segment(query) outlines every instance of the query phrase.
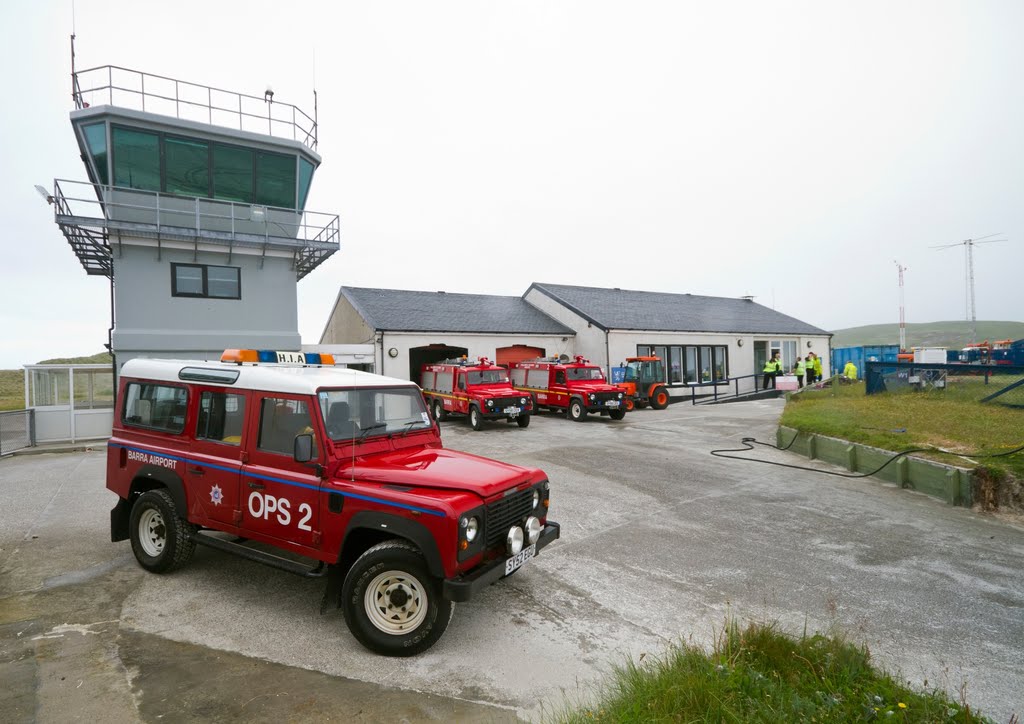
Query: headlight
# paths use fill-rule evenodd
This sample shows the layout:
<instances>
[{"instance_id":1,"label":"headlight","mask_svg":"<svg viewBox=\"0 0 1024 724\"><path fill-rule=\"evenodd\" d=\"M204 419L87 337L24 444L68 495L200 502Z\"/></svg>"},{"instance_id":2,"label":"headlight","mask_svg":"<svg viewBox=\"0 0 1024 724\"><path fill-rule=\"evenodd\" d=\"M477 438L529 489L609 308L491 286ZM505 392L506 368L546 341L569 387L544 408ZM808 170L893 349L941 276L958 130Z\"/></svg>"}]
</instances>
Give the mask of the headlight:
<instances>
[{"instance_id":1,"label":"headlight","mask_svg":"<svg viewBox=\"0 0 1024 724\"><path fill-rule=\"evenodd\" d=\"M620 401L623 397L623 393L620 392L618 395L618 399L620 399Z\"/></svg>"},{"instance_id":2,"label":"headlight","mask_svg":"<svg viewBox=\"0 0 1024 724\"><path fill-rule=\"evenodd\" d=\"M479 529L479 520L475 517L463 517L460 522L461 525L464 530L464 535L467 542L472 543L477 536Z\"/></svg>"},{"instance_id":3,"label":"headlight","mask_svg":"<svg viewBox=\"0 0 1024 724\"><path fill-rule=\"evenodd\" d=\"M494 400L487 400L486 405L489 407L493 407L494 402L492 401Z\"/></svg>"},{"instance_id":4,"label":"headlight","mask_svg":"<svg viewBox=\"0 0 1024 724\"><path fill-rule=\"evenodd\" d=\"M525 405L526 403L526 398L524 397L525 398L521 398L520 403L521 405Z\"/></svg>"},{"instance_id":5,"label":"headlight","mask_svg":"<svg viewBox=\"0 0 1024 724\"><path fill-rule=\"evenodd\" d=\"M536 509L540 502L540 491L535 488L533 492L532 505L532 509Z\"/></svg>"},{"instance_id":6,"label":"headlight","mask_svg":"<svg viewBox=\"0 0 1024 724\"><path fill-rule=\"evenodd\" d=\"M509 531L507 537L507 551L509 555L516 555L523 549L524 533L522 528L518 526L513 526Z\"/></svg>"},{"instance_id":7,"label":"headlight","mask_svg":"<svg viewBox=\"0 0 1024 724\"><path fill-rule=\"evenodd\" d=\"M592 393L588 395L590 401L594 401L595 397L596 396Z\"/></svg>"},{"instance_id":8,"label":"headlight","mask_svg":"<svg viewBox=\"0 0 1024 724\"><path fill-rule=\"evenodd\" d=\"M527 542L532 545L538 541L541 531L541 524L538 518L530 516L527 520L525 525L527 540Z\"/></svg>"}]
</instances>

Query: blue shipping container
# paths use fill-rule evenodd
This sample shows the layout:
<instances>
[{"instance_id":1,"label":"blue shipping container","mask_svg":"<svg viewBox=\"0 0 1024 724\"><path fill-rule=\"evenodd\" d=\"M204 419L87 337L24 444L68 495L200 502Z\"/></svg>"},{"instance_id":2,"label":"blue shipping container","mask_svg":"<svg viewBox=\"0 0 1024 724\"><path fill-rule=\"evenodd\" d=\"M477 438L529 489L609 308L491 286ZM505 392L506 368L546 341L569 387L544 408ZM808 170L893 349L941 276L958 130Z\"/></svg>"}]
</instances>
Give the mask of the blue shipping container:
<instances>
[{"instance_id":1,"label":"blue shipping container","mask_svg":"<svg viewBox=\"0 0 1024 724\"><path fill-rule=\"evenodd\" d=\"M854 346L835 348L831 352L832 372L840 375L847 362L852 361L857 368L859 375L863 376L865 372L865 361L897 362L897 356L900 351L899 345L875 345L873 346Z\"/></svg>"}]
</instances>

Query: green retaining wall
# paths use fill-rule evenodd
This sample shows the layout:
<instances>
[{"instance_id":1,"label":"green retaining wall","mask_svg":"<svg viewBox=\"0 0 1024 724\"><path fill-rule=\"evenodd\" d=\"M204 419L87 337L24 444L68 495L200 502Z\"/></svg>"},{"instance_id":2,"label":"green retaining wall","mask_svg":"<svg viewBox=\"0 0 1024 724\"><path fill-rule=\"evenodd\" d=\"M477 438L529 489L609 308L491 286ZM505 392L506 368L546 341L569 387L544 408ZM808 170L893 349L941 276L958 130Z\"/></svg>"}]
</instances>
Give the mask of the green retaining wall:
<instances>
[{"instance_id":1,"label":"green retaining wall","mask_svg":"<svg viewBox=\"0 0 1024 724\"><path fill-rule=\"evenodd\" d=\"M908 456L904 456L875 473L874 477L941 499L949 504L970 507L972 503L973 470L947 465ZM779 447L785 447L794 441L789 450L813 459L820 460L844 467L851 472L860 473L871 472L893 457L893 452L822 435L799 432L792 428L780 426L777 431L777 443Z\"/></svg>"}]
</instances>

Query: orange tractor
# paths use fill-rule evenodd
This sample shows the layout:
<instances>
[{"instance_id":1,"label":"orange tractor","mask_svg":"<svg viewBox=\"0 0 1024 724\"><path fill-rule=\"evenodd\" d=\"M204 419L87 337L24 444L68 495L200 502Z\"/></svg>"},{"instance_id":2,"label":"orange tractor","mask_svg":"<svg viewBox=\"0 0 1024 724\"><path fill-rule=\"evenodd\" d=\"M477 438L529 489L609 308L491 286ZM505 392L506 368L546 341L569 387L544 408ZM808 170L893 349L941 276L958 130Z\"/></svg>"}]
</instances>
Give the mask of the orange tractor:
<instances>
[{"instance_id":1,"label":"orange tractor","mask_svg":"<svg viewBox=\"0 0 1024 724\"><path fill-rule=\"evenodd\" d=\"M654 409L665 409L669 402L669 394L664 384L665 376L663 363L659 357L649 356L627 357L625 368L625 374L623 382L617 385L626 393L625 401L625 409L643 408L649 404Z\"/></svg>"}]
</instances>

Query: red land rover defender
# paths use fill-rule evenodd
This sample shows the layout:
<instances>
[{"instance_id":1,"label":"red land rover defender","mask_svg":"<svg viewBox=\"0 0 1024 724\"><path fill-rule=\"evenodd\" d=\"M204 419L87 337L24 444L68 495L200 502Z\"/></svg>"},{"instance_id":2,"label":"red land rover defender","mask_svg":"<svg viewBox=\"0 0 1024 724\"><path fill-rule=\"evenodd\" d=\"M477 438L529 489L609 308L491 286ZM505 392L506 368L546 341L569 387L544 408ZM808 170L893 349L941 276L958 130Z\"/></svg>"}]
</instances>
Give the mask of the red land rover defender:
<instances>
[{"instance_id":1,"label":"red land rover defender","mask_svg":"<svg viewBox=\"0 0 1024 724\"><path fill-rule=\"evenodd\" d=\"M532 403L530 396L517 391L510 384L507 370L491 363L487 358L481 358L473 364L462 358L422 366L421 386L428 405L437 421L444 421L449 413L468 415L473 430L481 430L483 419L506 419L509 423L514 419L521 428L529 426Z\"/></svg>"},{"instance_id":2,"label":"red land rover defender","mask_svg":"<svg viewBox=\"0 0 1024 724\"><path fill-rule=\"evenodd\" d=\"M607 383L600 367L592 364L581 356L576 356L572 361L555 358L545 358L513 363L510 367L512 385L518 390L532 395L534 409L565 410L573 421L582 421L588 413L597 412L618 421L624 418L626 410L622 388Z\"/></svg>"},{"instance_id":3,"label":"red land rover defender","mask_svg":"<svg viewBox=\"0 0 1024 724\"><path fill-rule=\"evenodd\" d=\"M366 647L382 655L409 656L428 649L446 630L454 602L468 601L484 587L513 572L559 536L559 525L548 520L549 486L545 473L445 449L419 389L414 383L331 366L328 355L229 349L220 362L134 359L122 368L112 435L108 444L107 487L120 498L111 513L112 541L129 540L139 564L150 572L166 573L186 563L197 543L307 577L327 577L323 606L341 607L352 634ZM249 546L250 542L281 549L282 556Z\"/></svg>"}]
</instances>

